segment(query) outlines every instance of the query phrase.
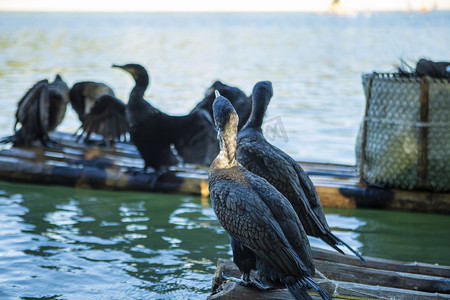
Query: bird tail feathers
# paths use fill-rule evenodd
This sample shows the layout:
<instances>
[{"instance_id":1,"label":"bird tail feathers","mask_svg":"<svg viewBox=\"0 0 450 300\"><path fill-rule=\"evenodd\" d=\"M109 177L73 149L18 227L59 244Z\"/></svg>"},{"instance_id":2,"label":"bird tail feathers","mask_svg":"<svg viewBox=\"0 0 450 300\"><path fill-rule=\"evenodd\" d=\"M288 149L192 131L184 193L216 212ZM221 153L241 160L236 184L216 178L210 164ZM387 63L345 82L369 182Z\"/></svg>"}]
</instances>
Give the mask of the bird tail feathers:
<instances>
[{"instance_id":1,"label":"bird tail feathers","mask_svg":"<svg viewBox=\"0 0 450 300\"><path fill-rule=\"evenodd\" d=\"M330 231L330 233L327 237L331 240L333 240L333 243L329 243L332 247L338 251L343 254L345 254L342 250L337 247L337 245L341 245L344 246L357 256L361 261L366 262L368 261L358 252L352 248L346 243L332 233Z\"/></svg>"},{"instance_id":2,"label":"bird tail feathers","mask_svg":"<svg viewBox=\"0 0 450 300\"><path fill-rule=\"evenodd\" d=\"M299 300L312 300L312 297L307 293L306 288L302 282L298 281L297 281L292 284L286 284L286 286L289 292L294 299Z\"/></svg>"},{"instance_id":3,"label":"bird tail feathers","mask_svg":"<svg viewBox=\"0 0 450 300\"><path fill-rule=\"evenodd\" d=\"M307 287L313 289L316 291L317 291L320 296L325 300L332 300L332 299L327 292L322 289L311 277L305 277L302 279L303 285L309 286Z\"/></svg>"}]
</instances>

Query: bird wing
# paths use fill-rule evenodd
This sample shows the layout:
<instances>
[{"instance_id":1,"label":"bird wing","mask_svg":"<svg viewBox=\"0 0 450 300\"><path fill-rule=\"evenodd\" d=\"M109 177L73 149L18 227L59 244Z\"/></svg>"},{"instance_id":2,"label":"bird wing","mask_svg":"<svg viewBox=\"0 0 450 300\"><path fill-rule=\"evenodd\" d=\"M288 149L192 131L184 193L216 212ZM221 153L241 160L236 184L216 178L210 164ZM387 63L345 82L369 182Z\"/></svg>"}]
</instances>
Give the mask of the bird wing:
<instances>
[{"instance_id":1,"label":"bird wing","mask_svg":"<svg viewBox=\"0 0 450 300\"><path fill-rule=\"evenodd\" d=\"M48 89L48 107L49 105L48 114L48 131L54 131L57 127L63 120L66 112L68 101L69 103L69 89L66 83L62 79L58 74L53 83L49 84Z\"/></svg>"},{"instance_id":2,"label":"bird wing","mask_svg":"<svg viewBox=\"0 0 450 300\"><path fill-rule=\"evenodd\" d=\"M219 81L215 81L205 92L204 97L196 106L192 111L200 109L205 109L212 119L213 117L212 105L215 99L215 90L219 91L219 93L230 101L235 108L239 116L239 129L243 126L247 120L250 114L251 110L251 97L247 97L243 91L236 87L230 86Z\"/></svg>"},{"instance_id":3,"label":"bird wing","mask_svg":"<svg viewBox=\"0 0 450 300\"><path fill-rule=\"evenodd\" d=\"M31 87L21 99L18 103L16 113L16 122L14 126L15 130L17 123L24 124L29 117L31 117L30 111L36 110L35 111L36 116L38 112L36 109L36 103L38 103L43 89L47 88L48 84L48 80L45 79L38 82Z\"/></svg>"},{"instance_id":4,"label":"bird wing","mask_svg":"<svg viewBox=\"0 0 450 300\"><path fill-rule=\"evenodd\" d=\"M290 228L284 233L284 229L293 223L301 225L291 207L291 212L287 209L288 214L281 217L286 220L280 224L279 220L280 207L273 206L279 199L275 199L269 200L270 196L264 200L251 188L247 185L239 184L232 181L223 181L215 183L213 179L210 183L210 191L214 209L217 216L220 222L230 236L242 243L252 250L255 254L269 262L276 269L287 274L297 275L309 273L308 268L293 247L288 239L294 235L295 230ZM297 234L296 241L300 237Z\"/></svg>"},{"instance_id":5,"label":"bird wing","mask_svg":"<svg viewBox=\"0 0 450 300\"><path fill-rule=\"evenodd\" d=\"M91 107L95 104L95 100L100 96L104 94L108 94L114 96L113 90L107 85L103 83L99 82L86 81L82 81L74 84L70 90L70 101L73 108L76 112L81 122L85 116L89 112Z\"/></svg>"},{"instance_id":6,"label":"bird wing","mask_svg":"<svg viewBox=\"0 0 450 300\"><path fill-rule=\"evenodd\" d=\"M42 111L41 105L46 101L48 90L48 80L41 80L33 86L19 102L16 113L16 122L14 126L16 141L19 144L24 144L29 145L35 138L46 138L45 134L46 134L45 128L48 128L48 113ZM17 131L17 124L21 122L21 128ZM47 121L44 120L47 115Z\"/></svg>"},{"instance_id":7,"label":"bird wing","mask_svg":"<svg viewBox=\"0 0 450 300\"><path fill-rule=\"evenodd\" d=\"M217 138L217 131L210 116L206 110L201 109L197 109L191 112L187 117L179 117L187 121L183 124L180 122L176 129L183 134L173 134L177 137L172 141L178 153L183 159L184 163L193 163L197 164L210 165L219 152L219 144Z\"/></svg>"},{"instance_id":8,"label":"bird wing","mask_svg":"<svg viewBox=\"0 0 450 300\"><path fill-rule=\"evenodd\" d=\"M40 127L42 131L42 134L46 135L48 133L49 129L49 117L50 101L48 85L47 86L47 87L43 89L40 95L39 100L38 110L39 112L39 121Z\"/></svg>"},{"instance_id":9,"label":"bird wing","mask_svg":"<svg viewBox=\"0 0 450 300\"><path fill-rule=\"evenodd\" d=\"M87 133L87 137L92 133L96 133L101 135L108 140L120 139L128 130L125 115L125 105L122 101L115 97L110 95L101 95L96 101L94 105L86 116L82 124L83 132Z\"/></svg>"},{"instance_id":10,"label":"bird wing","mask_svg":"<svg viewBox=\"0 0 450 300\"><path fill-rule=\"evenodd\" d=\"M308 274L312 275L314 272L314 266L308 238L300 219L289 200L267 181L265 179L253 174L247 175L253 178L251 181L253 188L271 211L271 212L275 219L282 229L290 244L300 258L308 270Z\"/></svg>"},{"instance_id":11,"label":"bird wing","mask_svg":"<svg viewBox=\"0 0 450 300\"><path fill-rule=\"evenodd\" d=\"M329 232L330 230L324 214L322 206L316 189L313 183L310 178L300 165L291 158L291 164L297 175L298 181L301 185L302 189L308 200L309 205L314 212L314 214L320 222L321 226L321 232Z\"/></svg>"},{"instance_id":12,"label":"bird wing","mask_svg":"<svg viewBox=\"0 0 450 300\"><path fill-rule=\"evenodd\" d=\"M318 231L325 232L329 229L315 188L308 176L295 160L278 148L270 144L263 137L244 137L239 139L236 158L243 166L252 172L266 179L289 200L298 214L307 233L316 237Z\"/></svg>"}]
</instances>

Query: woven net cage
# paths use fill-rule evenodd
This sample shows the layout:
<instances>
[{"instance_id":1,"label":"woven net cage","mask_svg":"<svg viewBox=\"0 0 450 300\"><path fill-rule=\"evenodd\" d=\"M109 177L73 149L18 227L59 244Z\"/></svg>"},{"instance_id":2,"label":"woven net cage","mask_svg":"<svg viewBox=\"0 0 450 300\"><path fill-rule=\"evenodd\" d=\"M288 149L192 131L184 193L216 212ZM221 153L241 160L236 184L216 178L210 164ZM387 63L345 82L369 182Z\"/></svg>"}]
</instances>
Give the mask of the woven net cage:
<instances>
[{"instance_id":1,"label":"woven net cage","mask_svg":"<svg viewBox=\"0 0 450 300\"><path fill-rule=\"evenodd\" d=\"M369 184L410 190L417 189L444 192L450 191L450 80L427 77L405 77L395 73L362 74L362 82L366 97L366 110L356 142L356 162L361 179Z\"/></svg>"}]
</instances>

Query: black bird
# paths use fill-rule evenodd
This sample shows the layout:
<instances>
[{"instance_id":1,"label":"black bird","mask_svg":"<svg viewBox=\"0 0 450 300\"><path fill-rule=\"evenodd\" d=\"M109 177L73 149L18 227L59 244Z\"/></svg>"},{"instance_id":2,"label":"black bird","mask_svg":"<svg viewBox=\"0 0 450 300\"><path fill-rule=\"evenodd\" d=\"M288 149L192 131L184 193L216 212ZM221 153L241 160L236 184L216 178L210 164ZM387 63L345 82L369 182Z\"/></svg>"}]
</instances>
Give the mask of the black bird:
<instances>
[{"instance_id":1,"label":"black bird","mask_svg":"<svg viewBox=\"0 0 450 300\"><path fill-rule=\"evenodd\" d=\"M113 96L115 96L114 92L111 87L105 84L100 82L86 81L82 81L74 84L70 90L70 101L73 108L77 114L80 121L83 122L85 117L89 112L94 105L97 98L102 95L107 94Z\"/></svg>"},{"instance_id":2,"label":"black bird","mask_svg":"<svg viewBox=\"0 0 450 300\"><path fill-rule=\"evenodd\" d=\"M47 79L42 80L38 82L26 92L19 102L16 112L16 121L14 125L14 135L3 139L3 142L12 142L16 145L31 145L33 141L39 140L43 146L49 147L55 144L49 139L49 134L57 128L64 118L69 98L69 89L67 85L62 79L60 75L56 75L55 80L50 84ZM17 129L19 122L21 127Z\"/></svg>"},{"instance_id":3,"label":"black bird","mask_svg":"<svg viewBox=\"0 0 450 300\"><path fill-rule=\"evenodd\" d=\"M230 236L235 261L243 273L241 283L245 285L250 284L250 269L256 269L263 281L284 284L295 299L311 299L305 290L309 288L316 289L324 299L330 299L326 292L317 285L312 278L315 272L311 251L308 239L297 214L287 199L264 179L252 173L240 165L235 158L238 120L238 115L230 102L224 97L218 96L213 105L215 123L218 129L218 138L220 142L220 152L211 165L209 172L209 188L213 209L219 221Z\"/></svg>"},{"instance_id":4,"label":"black bird","mask_svg":"<svg viewBox=\"0 0 450 300\"><path fill-rule=\"evenodd\" d=\"M126 105L119 99L114 96L107 94L105 94L98 97L88 113L85 115L81 126L82 130L78 138L79 140L85 132L86 134L84 142L88 143L92 133L96 133L102 135L106 144L110 145L116 141L126 140L126 135L128 131L128 126L126 121L125 112Z\"/></svg>"},{"instance_id":5,"label":"black bird","mask_svg":"<svg viewBox=\"0 0 450 300\"><path fill-rule=\"evenodd\" d=\"M182 157L185 163L191 163L209 165L217 154L219 148L216 137L217 133L215 129L212 121L207 112L202 109L194 110L190 114L183 116L171 116L164 113L154 107L142 97L149 84L150 79L145 68L138 64L128 64L123 66L113 65L113 67L120 68L131 74L136 83L130 94L128 103L126 107L126 115L131 139L135 144L145 162L145 169L150 166L155 169L160 169L161 167L174 165L178 163L177 159L170 146L174 145L178 154Z\"/></svg>"},{"instance_id":6,"label":"black bird","mask_svg":"<svg viewBox=\"0 0 450 300\"><path fill-rule=\"evenodd\" d=\"M284 152L271 144L265 139L261 128L267 107L273 95L272 83L269 81L259 82L254 86L252 104L253 104L251 116L238 135L238 142L236 158L238 162L251 172L264 178L286 197L293 206L299 217L307 234L321 239L341 253L345 254L337 245L345 246L363 261L367 261L360 254L332 233L326 220L321 203L316 190L312 182L306 173L294 159Z\"/></svg>"},{"instance_id":7,"label":"black bird","mask_svg":"<svg viewBox=\"0 0 450 300\"><path fill-rule=\"evenodd\" d=\"M450 62L436 62L422 58L417 62L415 71L416 75L420 77L425 76L430 76L434 78L446 78L450 79Z\"/></svg>"},{"instance_id":8,"label":"black bird","mask_svg":"<svg viewBox=\"0 0 450 300\"><path fill-rule=\"evenodd\" d=\"M93 132L102 136L104 141L107 145L111 145L115 141L126 140L126 134L128 131L125 114L125 105L120 99L116 98L113 89L105 84L100 82L82 81L74 84L70 91L70 98L71 104L82 124L76 133L81 129L82 130L78 137L77 141L86 133L84 143L90 143L90 137Z\"/></svg>"},{"instance_id":9,"label":"black bird","mask_svg":"<svg viewBox=\"0 0 450 300\"><path fill-rule=\"evenodd\" d=\"M200 108L205 109L211 116L213 119L213 114L212 105L215 99L215 92L216 90L223 96L227 98L232 104L238 113L239 119L238 129L239 131L249 118L251 111L252 104L251 103L251 96L249 97L241 90L239 88L230 86L219 81L215 81L206 91L204 97L197 105L193 110Z\"/></svg>"}]
</instances>

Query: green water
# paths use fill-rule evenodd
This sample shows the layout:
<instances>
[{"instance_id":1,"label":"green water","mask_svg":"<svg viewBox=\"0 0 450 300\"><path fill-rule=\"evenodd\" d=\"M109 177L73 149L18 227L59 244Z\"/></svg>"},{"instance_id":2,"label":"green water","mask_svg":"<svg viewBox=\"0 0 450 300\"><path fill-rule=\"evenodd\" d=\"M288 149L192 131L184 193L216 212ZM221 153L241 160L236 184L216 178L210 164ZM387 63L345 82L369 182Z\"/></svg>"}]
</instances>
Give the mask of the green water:
<instances>
[{"instance_id":1,"label":"green water","mask_svg":"<svg viewBox=\"0 0 450 300\"><path fill-rule=\"evenodd\" d=\"M231 258L228 237L220 226L210 206L209 199L188 196L73 189L63 187L28 185L0 182L0 299L194 299L205 298L209 293L216 260L220 258ZM450 216L386 211L346 209L325 209L328 221L334 233L364 255L408 261L417 261L450 265L448 229L450 225ZM320 240L311 239L311 245L327 248Z\"/></svg>"},{"instance_id":2,"label":"green water","mask_svg":"<svg viewBox=\"0 0 450 300\"><path fill-rule=\"evenodd\" d=\"M263 127L271 142L298 160L355 164L354 144L364 110L365 99L361 85L361 73L393 71L401 58L410 61L424 56L434 60L448 60L450 41L447 37L450 26L450 12L414 13L384 13L344 16L288 13L174 14L116 13L10 13L0 12L0 137L11 135L17 102L34 83L45 78L53 79L58 72L69 85L85 80L101 81L111 85L118 97L126 102L133 83L127 74L111 69L111 65L138 62L147 67L153 81L145 98L168 114L187 114L202 97L205 91L216 79L239 87L249 95L256 81L271 80L274 86L274 95ZM216 219L207 199L187 196L116 192L15 184L0 182L0 299L204 299L209 293L216 260L231 257L228 238ZM326 209L327 219L335 234L364 255L450 265L450 216L363 210ZM72 108L68 107L66 117L59 130L73 132L81 125ZM311 245L329 248L319 240L311 238ZM281 135L268 130L282 124Z\"/></svg>"},{"instance_id":3,"label":"green water","mask_svg":"<svg viewBox=\"0 0 450 300\"><path fill-rule=\"evenodd\" d=\"M385 258L403 261L415 261L431 263L436 263L450 266L450 216L444 215L416 213L393 211L361 209L347 209L325 208L328 221L335 214L341 217L353 217L363 223L357 230L359 234L358 241L362 243L361 251L365 255L375 257Z\"/></svg>"}]
</instances>

